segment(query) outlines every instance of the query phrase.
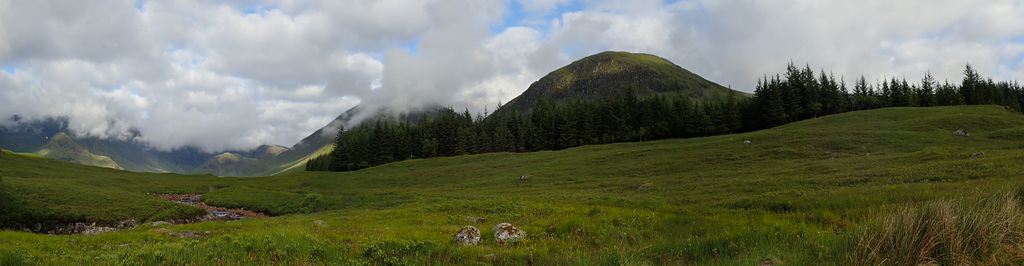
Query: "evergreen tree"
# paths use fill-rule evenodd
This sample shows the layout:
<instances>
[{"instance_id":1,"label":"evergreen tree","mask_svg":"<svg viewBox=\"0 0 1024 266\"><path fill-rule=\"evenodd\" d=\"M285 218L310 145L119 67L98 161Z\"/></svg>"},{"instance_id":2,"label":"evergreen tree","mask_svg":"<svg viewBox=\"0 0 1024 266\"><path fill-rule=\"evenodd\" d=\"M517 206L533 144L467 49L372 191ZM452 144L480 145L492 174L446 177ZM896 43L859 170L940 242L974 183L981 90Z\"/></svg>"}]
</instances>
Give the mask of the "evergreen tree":
<instances>
[{"instance_id":1,"label":"evergreen tree","mask_svg":"<svg viewBox=\"0 0 1024 266\"><path fill-rule=\"evenodd\" d=\"M930 72L926 72L922 80L920 88L917 91L917 95L919 103L919 106L926 107L936 106L936 98L935 91L936 83Z\"/></svg>"},{"instance_id":2,"label":"evergreen tree","mask_svg":"<svg viewBox=\"0 0 1024 266\"><path fill-rule=\"evenodd\" d=\"M862 110L873 109L875 104L874 102L877 101L874 94L872 89L866 81L865 77L861 76L855 83L854 88L852 109L857 110Z\"/></svg>"},{"instance_id":3,"label":"evergreen tree","mask_svg":"<svg viewBox=\"0 0 1024 266\"><path fill-rule=\"evenodd\" d=\"M742 128L742 115L739 101L736 97L736 92L730 89L726 97L725 106L724 105L725 111L725 126L728 132L728 133L732 133L739 132Z\"/></svg>"},{"instance_id":4,"label":"evergreen tree","mask_svg":"<svg viewBox=\"0 0 1024 266\"><path fill-rule=\"evenodd\" d=\"M982 81L979 75L970 64L967 64L963 73L964 77L959 90L960 94L963 98L965 104L970 105L984 104L983 102L981 89L982 85Z\"/></svg>"},{"instance_id":5,"label":"evergreen tree","mask_svg":"<svg viewBox=\"0 0 1024 266\"><path fill-rule=\"evenodd\" d=\"M951 85L948 81L941 85L940 85L936 91L936 101L938 105L943 106L963 105L965 102L964 98L956 86Z\"/></svg>"}]
</instances>

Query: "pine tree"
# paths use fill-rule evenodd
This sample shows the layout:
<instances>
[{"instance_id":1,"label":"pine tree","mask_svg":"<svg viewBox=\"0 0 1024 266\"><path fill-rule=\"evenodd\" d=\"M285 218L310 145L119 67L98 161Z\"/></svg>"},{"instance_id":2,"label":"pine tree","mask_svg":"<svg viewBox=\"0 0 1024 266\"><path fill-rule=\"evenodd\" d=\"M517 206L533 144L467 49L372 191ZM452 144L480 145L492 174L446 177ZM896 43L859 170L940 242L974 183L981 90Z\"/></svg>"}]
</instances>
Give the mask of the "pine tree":
<instances>
[{"instance_id":1,"label":"pine tree","mask_svg":"<svg viewBox=\"0 0 1024 266\"><path fill-rule=\"evenodd\" d=\"M778 126L789 122L786 106L782 83L777 76L770 81L766 78L763 82L759 82L755 94L755 98L761 109L760 114L764 117L758 121L766 123L762 126L765 128Z\"/></svg>"},{"instance_id":2,"label":"pine tree","mask_svg":"<svg viewBox=\"0 0 1024 266\"><path fill-rule=\"evenodd\" d=\"M935 89L936 83L930 72L926 72L921 82L921 86L917 92L919 102L919 106L926 107L936 106L936 100Z\"/></svg>"},{"instance_id":3,"label":"pine tree","mask_svg":"<svg viewBox=\"0 0 1024 266\"><path fill-rule=\"evenodd\" d=\"M734 133L739 132L742 128L742 115L740 105L737 98L735 91L730 89L727 95L724 108L725 108L725 126L729 133Z\"/></svg>"},{"instance_id":4,"label":"pine tree","mask_svg":"<svg viewBox=\"0 0 1024 266\"><path fill-rule=\"evenodd\" d=\"M963 98L966 105L973 105L982 104L981 91L982 82L980 77L970 64L967 64L963 73L964 77L959 90L960 94Z\"/></svg>"},{"instance_id":5,"label":"pine tree","mask_svg":"<svg viewBox=\"0 0 1024 266\"><path fill-rule=\"evenodd\" d=\"M960 105L965 104L964 96L956 86L952 85L947 81L942 86L941 84L936 92L936 97L937 103L941 106L947 106Z\"/></svg>"},{"instance_id":6,"label":"pine tree","mask_svg":"<svg viewBox=\"0 0 1024 266\"><path fill-rule=\"evenodd\" d=\"M865 110L874 108L873 100L876 100L873 92L863 75L855 82L854 88L852 109L857 110Z\"/></svg>"}]
</instances>

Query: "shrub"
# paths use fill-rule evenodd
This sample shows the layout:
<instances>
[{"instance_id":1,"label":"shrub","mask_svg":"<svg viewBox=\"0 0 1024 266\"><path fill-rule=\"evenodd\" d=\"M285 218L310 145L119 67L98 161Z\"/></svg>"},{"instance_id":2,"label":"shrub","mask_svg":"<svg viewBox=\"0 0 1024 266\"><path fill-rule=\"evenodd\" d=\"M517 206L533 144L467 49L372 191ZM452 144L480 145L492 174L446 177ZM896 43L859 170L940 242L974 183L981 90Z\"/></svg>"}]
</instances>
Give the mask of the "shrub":
<instances>
[{"instance_id":1,"label":"shrub","mask_svg":"<svg viewBox=\"0 0 1024 266\"><path fill-rule=\"evenodd\" d=\"M323 201L323 196L318 193L311 193L306 195L300 206L299 213L311 213L316 212L322 209Z\"/></svg>"}]
</instances>

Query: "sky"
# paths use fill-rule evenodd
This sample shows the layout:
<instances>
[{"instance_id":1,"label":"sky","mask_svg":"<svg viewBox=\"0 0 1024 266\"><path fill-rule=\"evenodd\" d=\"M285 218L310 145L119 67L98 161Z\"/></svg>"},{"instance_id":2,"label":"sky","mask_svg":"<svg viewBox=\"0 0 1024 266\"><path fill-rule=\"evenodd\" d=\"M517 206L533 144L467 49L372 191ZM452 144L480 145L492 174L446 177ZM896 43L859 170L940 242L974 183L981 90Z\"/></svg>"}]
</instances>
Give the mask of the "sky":
<instances>
[{"instance_id":1,"label":"sky","mask_svg":"<svg viewBox=\"0 0 1024 266\"><path fill-rule=\"evenodd\" d=\"M704 0L663 1L487 0L117 0L77 1L51 0L0 0L0 124L10 124L14 114L27 121L53 117L68 117L69 128L81 136L124 139L137 129L143 141L162 151L192 145L210 152L251 149L263 144L290 146L353 106L386 107L400 112L435 103L482 113L514 98L540 77L575 60L606 50L655 54L708 79L740 91L752 92L758 78L783 72L789 62L832 73L849 81L861 76L876 81L895 76L916 82L928 71L940 81L960 82L965 64L971 64L982 76L998 80L1024 80L1024 0L951 1L947 0L780 0L776 1Z\"/></svg>"}]
</instances>

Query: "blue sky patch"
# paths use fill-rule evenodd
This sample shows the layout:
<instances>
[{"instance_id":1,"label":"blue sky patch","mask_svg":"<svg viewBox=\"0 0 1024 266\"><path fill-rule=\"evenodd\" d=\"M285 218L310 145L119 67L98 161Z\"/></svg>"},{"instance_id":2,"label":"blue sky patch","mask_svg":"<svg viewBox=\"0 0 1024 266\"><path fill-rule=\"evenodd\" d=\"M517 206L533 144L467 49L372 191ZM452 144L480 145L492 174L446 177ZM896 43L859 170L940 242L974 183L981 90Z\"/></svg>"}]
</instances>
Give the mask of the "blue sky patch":
<instances>
[{"instance_id":1,"label":"blue sky patch","mask_svg":"<svg viewBox=\"0 0 1024 266\"><path fill-rule=\"evenodd\" d=\"M278 7L273 5L269 6L255 5L257 6L244 6L239 8L240 12L244 15L258 15L262 16L272 11L280 9Z\"/></svg>"},{"instance_id":2,"label":"blue sky patch","mask_svg":"<svg viewBox=\"0 0 1024 266\"><path fill-rule=\"evenodd\" d=\"M5 65L3 66L3 70L9 74L15 74L13 73L17 70L17 66L12 64L10 65Z\"/></svg>"}]
</instances>

